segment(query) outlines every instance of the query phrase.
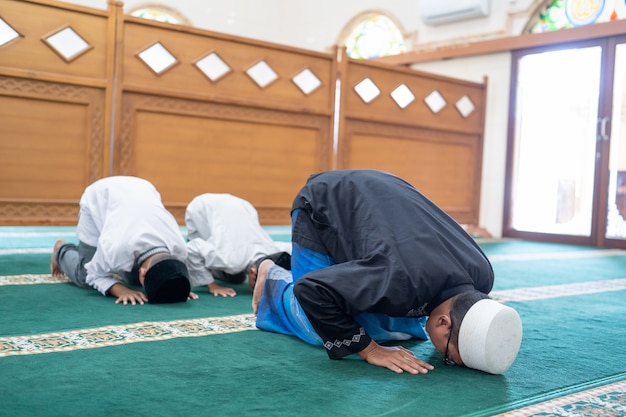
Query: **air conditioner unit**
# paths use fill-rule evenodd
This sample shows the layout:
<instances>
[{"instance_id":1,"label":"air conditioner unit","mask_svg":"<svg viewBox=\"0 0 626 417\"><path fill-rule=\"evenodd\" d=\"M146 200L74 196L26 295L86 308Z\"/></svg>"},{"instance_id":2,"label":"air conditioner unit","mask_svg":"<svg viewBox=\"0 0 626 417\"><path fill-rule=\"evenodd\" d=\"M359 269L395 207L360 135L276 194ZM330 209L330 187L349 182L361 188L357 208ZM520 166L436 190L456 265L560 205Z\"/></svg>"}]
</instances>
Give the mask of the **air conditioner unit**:
<instances>
[{"instance_id":1,"label":"air conditioner unit","mask_svg":"<svg viewBox=\"0 0 626 417\"><path fill-rule=\"evenodd\" d=\"M489 0L420 0L419 4L419 8L423 22L428 25L435 25L481 17L489 16Z\"/></svg>"}]
</instances>

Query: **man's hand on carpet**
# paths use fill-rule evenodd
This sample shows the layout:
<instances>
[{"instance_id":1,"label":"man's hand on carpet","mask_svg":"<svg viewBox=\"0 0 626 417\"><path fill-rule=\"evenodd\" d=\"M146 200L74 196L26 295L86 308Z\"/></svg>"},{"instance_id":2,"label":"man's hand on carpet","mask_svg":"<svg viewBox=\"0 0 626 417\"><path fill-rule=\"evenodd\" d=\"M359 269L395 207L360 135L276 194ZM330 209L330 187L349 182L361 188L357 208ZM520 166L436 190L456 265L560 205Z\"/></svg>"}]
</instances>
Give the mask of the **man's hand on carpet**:
<instances>
[{"instance_id":1,"label":"man's hand on carpet","mask_svg":"<svg viewBox=\"0 0 626 417\"><path fill-rule=\"evenodd\" d=\"M209 292L215 296L229 297L233 297L236 296L236 291L232 288L227 287L223 287L219 285L215 282L213 282L207 285Z\"/></svg>"},{"instance_id":2,"label":"man's hand on carpet","mask_svg":"<svg viewBox=\"0 0 626 417\"><path fill-rule=\"evenodd\" d=\"M142 305L146 302L148 302L147 296L143 292L130 289L121 284L116 283L109 289L108 293L113 296L117 297L116 304L120 304L121 303L125 305L129 304L135 305L138 303Z\"/></svg>"},{"instance_id":3,"label":"man's hand on carpet","mask_svg":"<svg viewBox=\"0 0 626 417\"><path fill-rule=\"evenodd\" d=\"M379 345L372 340L368 346L357 354L364 360L371 364L387 368L397 373L408 372L412 374L425 374L430 370L434 370L433 366L419 359L409 350L400 346L387 347Z\"/></svg>"}]
</instances>

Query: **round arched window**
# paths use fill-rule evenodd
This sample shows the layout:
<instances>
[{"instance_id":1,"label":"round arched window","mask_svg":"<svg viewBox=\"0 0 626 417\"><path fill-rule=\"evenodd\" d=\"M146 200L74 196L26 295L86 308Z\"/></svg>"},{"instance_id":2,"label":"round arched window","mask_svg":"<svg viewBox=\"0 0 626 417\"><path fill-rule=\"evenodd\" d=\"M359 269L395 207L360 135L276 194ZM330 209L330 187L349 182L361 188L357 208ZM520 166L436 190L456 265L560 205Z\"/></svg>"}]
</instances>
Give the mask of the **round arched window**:
<instances>
[{"instance_id":1,"label":"round arched window","mask_svg":"<svg viewBox=\"0 0 626 417\"><path fill-rule=\"evenodd\" d=\"M354 28L347 37L345 42L346 52L350 58L359 59L365 59L376 58L384 56L395 55L406 52L406 48L403 35L394 22L389 18L380 14L370 14L354 26Z\"/></svg>"}]
</instances>

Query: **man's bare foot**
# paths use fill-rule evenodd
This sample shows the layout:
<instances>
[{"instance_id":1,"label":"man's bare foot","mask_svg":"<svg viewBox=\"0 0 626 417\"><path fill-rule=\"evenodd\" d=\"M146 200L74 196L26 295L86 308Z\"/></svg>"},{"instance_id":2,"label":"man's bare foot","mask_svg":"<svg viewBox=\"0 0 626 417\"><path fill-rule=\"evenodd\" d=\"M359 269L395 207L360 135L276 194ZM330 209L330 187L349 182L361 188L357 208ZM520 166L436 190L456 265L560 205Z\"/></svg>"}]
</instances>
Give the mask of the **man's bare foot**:
<instances>
[{"instance_id":1,"label":"man's bare foot","mask_svg":"<svg viewBox=\"0 0 626 417\"><path fill-rule=\"evenodd\" d=\"M274 265L273 261L269 259L265 259L259 266L259 270L257 271L252 300L252 308L255 315L257 314L259 304L263 293L264 287L268 272L270 267Z\"/></svg>"},{"instance_id":2,"label":"man's bare foot","mask_svg":"<svg viewBox=\"0 0 626 417\"><path fill-rule=\"evenodd\" d=\"M64 275L63 271L61 271L60 267L57 261L57 256L59 248L65 243L65 240L59 239L54 243L53 249L50 266L51 273L53 277L63 277Z\"/></svg>"}]
</instances>

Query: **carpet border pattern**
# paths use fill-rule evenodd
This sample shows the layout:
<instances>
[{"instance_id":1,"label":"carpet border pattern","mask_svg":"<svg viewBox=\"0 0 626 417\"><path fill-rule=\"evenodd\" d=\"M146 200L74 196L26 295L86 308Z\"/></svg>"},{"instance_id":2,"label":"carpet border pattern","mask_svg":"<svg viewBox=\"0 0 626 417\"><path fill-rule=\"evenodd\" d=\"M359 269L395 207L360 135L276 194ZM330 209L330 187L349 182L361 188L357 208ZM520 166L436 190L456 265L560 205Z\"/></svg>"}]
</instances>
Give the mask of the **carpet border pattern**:
<instances>
[{"instance_id":1,"label":"carpet border pattern","mask_svg":"<svg viewBox=\"0 0 626 417\"><path fill-rule=\"evenodd\" d=\"M22 336L0 337L0 357L19 355L24 355L71 351L72 350L98 348L140 342L147 342L184 337L195 337L239 332L257 329L255 325L255 316L251 314L223 317L211 317L198 319L180 320L160 322L142 322L120 325L115 325L71 331Z\"/></svg>"},{"instance_id":2,"label":"carpet border pattern","mask_svg":"<svg viewBox=\"0 0 626 417\"><path fill-rule=\"evenodd\" d=\"M622 416L626 415L626 381L623 380L550 400L505 413L497 415L497 417L561 417L584 416Z\"/></svg>"}]
</instances>

